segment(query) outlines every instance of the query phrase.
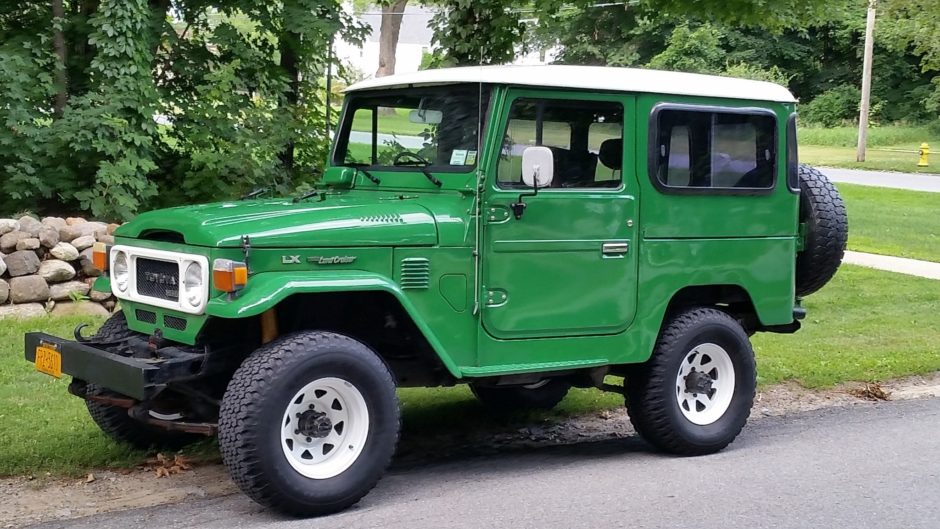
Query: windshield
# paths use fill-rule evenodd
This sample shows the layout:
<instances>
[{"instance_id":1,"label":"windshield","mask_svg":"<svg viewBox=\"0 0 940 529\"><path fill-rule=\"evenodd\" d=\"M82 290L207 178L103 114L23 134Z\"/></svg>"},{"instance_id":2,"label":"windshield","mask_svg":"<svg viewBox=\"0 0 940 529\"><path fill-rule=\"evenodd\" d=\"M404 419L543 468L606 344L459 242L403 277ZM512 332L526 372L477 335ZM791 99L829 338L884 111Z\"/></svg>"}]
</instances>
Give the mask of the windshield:
<instances>
[{"instance_id":1,"label":"windshield","mask_svg":"<svg viewBox=\"0 0 940 529\"><path fill-rule=\"evenodd\" d=\"M352 165L374 170L413 170L417 167L427 171L444 172L467 172L473 170L479 158L480 109L488 104L489 88L484 86L481 95L480 85L414 87L406 90L389 90L367 94L351 94L333 157L333 163L337 165Z\"/></svg>"}]
</instances>

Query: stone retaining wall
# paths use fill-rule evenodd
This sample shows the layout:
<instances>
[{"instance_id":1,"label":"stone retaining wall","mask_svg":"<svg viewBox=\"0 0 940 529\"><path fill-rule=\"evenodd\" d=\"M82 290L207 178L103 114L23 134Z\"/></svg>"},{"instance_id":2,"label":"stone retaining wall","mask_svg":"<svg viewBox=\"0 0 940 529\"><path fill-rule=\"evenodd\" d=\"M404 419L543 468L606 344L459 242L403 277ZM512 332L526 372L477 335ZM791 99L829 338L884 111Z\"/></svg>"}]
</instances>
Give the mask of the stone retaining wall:
<instances>
[{"instance_id":1,"label":"stone retaining wall","mask_svg":"<svg viewBox=\"0 0 940 529\"><path fill-rule=\"evenodd\" d=\"M114 244L113 233L118 225L87 221L82 218L47 217L40 220L28 215L18 219L0 219L0 317L29 317L47 315L85 315L108 316L115 308L115 299L110 295L91 291L92 283L102 273L92 265L92 250L94 243L99 241Z\"/></svg>"}]
</instances>

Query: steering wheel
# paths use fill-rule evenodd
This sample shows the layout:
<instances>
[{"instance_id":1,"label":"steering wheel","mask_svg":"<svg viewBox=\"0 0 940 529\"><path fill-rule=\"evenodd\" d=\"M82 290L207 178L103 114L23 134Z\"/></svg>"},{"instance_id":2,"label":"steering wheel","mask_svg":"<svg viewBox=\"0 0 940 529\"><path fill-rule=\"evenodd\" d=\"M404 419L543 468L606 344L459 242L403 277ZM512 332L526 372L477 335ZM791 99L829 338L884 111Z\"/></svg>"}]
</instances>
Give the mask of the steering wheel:
<instances>
[{"instance_id":1,"label":"steering wheel","mask_svg":"<svg viewBox=\"0 0 940 529\"><path fill-rule=\"evenodd\" d=\"M411 157L413 161L416 161L425 165L426 166L430 166L431 162L426 159L418 154L413 152L407 151L401 151L394 157L393 161L393 165L412 165L414 164L400 163L403 157Z\"/></svg>"}]
</instances>

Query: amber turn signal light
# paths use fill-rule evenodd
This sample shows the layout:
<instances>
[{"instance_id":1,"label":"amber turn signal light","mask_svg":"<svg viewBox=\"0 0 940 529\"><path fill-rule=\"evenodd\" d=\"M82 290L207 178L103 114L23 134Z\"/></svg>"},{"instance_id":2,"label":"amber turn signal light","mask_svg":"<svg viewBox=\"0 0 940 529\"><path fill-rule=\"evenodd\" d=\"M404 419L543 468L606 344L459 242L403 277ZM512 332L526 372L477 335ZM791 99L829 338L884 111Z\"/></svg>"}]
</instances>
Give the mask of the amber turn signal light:
<instances>
[{"instance_id":1,"label":"amber turn signal light","mask_svg":"<svg viewBox=\"0 0 940 529\"><path fill-rule=\"evenodd\" d=\"M92 254L92 263L94 267L103 272L107 271L109 267L109 252L110 248L106 243L100 242L96 242L93 247Z\"/></svg>"},{"instance_id":2,"label":"amber turn signal light","mask_svg":"<svg viewBox=\"0 0 940 529\"><path fill-rule=\"evenodd\" d=\"M216 289L224 292L233 293L245 287L248 279L248 269L246 263L224 259L215 259L213 266L213 284Z\"/></svg>"}]
</instances>

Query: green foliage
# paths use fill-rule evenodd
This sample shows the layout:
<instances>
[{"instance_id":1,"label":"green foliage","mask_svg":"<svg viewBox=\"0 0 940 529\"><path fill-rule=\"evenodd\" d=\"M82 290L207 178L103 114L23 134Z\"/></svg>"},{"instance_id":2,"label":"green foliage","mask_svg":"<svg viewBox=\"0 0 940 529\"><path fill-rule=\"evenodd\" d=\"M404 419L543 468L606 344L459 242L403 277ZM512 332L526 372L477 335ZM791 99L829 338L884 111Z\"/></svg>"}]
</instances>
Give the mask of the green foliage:
<instances>
[{"instance_id":1,"label":"green foliage","mask_svg":"<svg viewBox=\"0 0 940 529\"><path fill-rule=\"evenodd\" d=\"M686 25L681 25L675 28L667 42L665 49L650 60L648 66L653 69L670 70L698 73L714 73L720 70L724 62L725 54L721 47L721 34L709 24L705 24L693 29Z\"/></svg>"},{"instance_id":2,"label":"green foliage","mask_svg":"<svg viewBox=\"0 0 940 529\"><path fill-rule=\"evenodd\" d=\"M728 4L705 6L698 2L647 0L627 5L597 6L595 2L534 1L538 19L526 32L526 45L538 50L558 49L557 63L666 68L766 80L786 85L804 103L831 89L846 85L859 86L861 77L861 52L864 33L867 0L851 0L766 3L741 0ZM884 10L878 21L872 93L875 100L872 117L876 122L926 122L937 118L940 93L930 81L937 74L921 71L921 60L930 53L926 46L887 46L891 26L907 32L906 26L893 23L894 10ZM938 23L939 19L923 11L915 28ZM926 6L939 0L917 0L915 4ZM926 36L930 31L917 29Z\"/></svg>"},{"instance_id":3,"label":"green foliage","mask_svg":"<svg viewBox=\"0 0 940 529\"><path fill-rule=\"evenodd\" d=\"M444 0L439 3L441 10L431 18L430 26L434 29L432 42L438 46L432 65L436 67L487 64L500 64L511 62L515 55L515 47L522 44L525 27L521 21L519 12L510 9L516 3L506 0Z\"/></svg>"},{"instance_id":4,"label":"green foliage","mask_svg":"<svg viewBox=\"0 0 940 529\"><path fill-rule=\"evenodd\" d=\"M771 82L785 86L787 86L792 78L794 74L788 74L776 66L766 68L756 65L741 62L727 65L723 74L727 76L746 79Z\"/></svg>"},{"instance_id":5,"label":"green foliage","mask_svg":"<svg viewBox=\"0 0 940 529\"><path fill-rule=\"evenodd\" d=\"M243 0L65 0L66 19L53 23L47 1L30 0L0 7L0 156L0 213L30 207L41 213L66 214L82 210L102 218L125 219L141 209L232 197L263 184L284 191L310 181L327 156L324 76L329 64L339 67L329 53L330 42L338 37L354 43L363 40L366 29L343 10L338 0L289 0L266 3ZM66 71L68 104L61 116L53 112L54 72ZM69 52L63 65L51 50L54 32L62 31Z\"/></svg>"},{"instance_id":6,"label":"green foliage","mask_svg":"<svg viewBox=\"0 0 940 529\"><path fill-rule=\"evenodd\" d=\"M834 127L858 118L860 95L860 90L853 85L840 85L821 94L807 104L800 106L800 115L802 120L808 123L817 124L828 127Z\"/></svg>"},{"instance_id":7,"label":"green foliage","mask_svg":"<svg viewBox=\"0 0 940 529\"><path fill-rule=\"evenodd\" d=\"M926 126L909 126L891 125L889 126L873 126L869 130L867 143L869 147L885 147L889 146L912 149L922 142L937 138L940 134L931 132L930 128ZM798 135L801 146L807 145L856 147L858 126L847 126L827 127L806 123L805 118L801 112Z\"/></svg>"},{"instance_id":8,"label":"green foliage","mask_svg":"<svg viewBox=\"0 0 940 529\"><path fill-rule=\"evenodd\" d=\"M73 99L65 116L53 125L67 152L85 162L85 167L96 168L93 180L74 193L81 209L89 211L95 216L130 217L143 202L158 193L156 187L147 177L156 168L153 150L157 127L153 120L158 97L150 69L153 58L153 36L150 30L152 13L146 0L102 0L90 22L93 29L87 42L98 51L90 65L91 77L99 80L95 90Z\"/></svg>"}]
</instances>

